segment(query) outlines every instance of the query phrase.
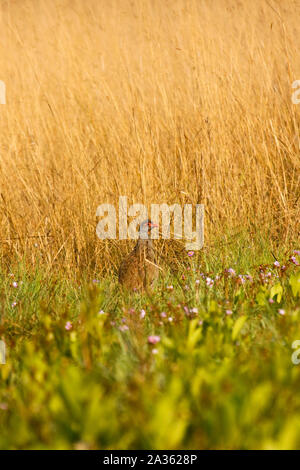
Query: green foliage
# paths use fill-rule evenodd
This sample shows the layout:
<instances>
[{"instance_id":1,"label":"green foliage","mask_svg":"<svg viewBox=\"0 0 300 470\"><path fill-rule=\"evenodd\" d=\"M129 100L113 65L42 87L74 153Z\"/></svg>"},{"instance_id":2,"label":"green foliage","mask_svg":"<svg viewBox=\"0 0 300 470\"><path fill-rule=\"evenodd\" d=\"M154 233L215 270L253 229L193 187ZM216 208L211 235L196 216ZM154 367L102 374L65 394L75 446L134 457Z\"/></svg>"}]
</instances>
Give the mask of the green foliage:
<instances>
[{"instance_id":1,"label":"green foliage","mask_svg":"<svg viewBox=\"0 0 300 470\"><path fill-rule=\"evenodd\" d=\"M98 283L88 282L79 286L58 278L50 278L38 271L29 276L23 267L13 278L3 272L0 279L1 299L0 336L7 344L6 365L0 365L0 448L17 449L41 448L74 449L212 449L216 448L237 449L292 449L300 447L300 368L291 361L293 341L300 340L299 268L291 263L283 271L271 265L257 268L246 278L229 274L225 269L213 274L209 262L204 263L211 270L202 274L203 261L190 260L178 275L167 273L151 296L136 294L123 296L113 278ZM214 278L214 285L207 286L206 277Z\"/></svg>"}]
</instances>

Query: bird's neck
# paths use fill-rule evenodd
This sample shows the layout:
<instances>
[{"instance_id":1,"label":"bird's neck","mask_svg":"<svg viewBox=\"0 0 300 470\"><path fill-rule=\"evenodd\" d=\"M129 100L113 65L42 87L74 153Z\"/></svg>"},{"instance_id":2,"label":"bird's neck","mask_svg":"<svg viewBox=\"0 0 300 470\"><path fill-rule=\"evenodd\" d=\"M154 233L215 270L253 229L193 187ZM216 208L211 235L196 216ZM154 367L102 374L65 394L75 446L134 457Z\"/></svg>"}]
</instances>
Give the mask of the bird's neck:
<instances>
[{"instance_id":1,"label":"bird's neck","mask_svg":"<svg viewBox=\"0 0 300 470\"><path fill-rule=\"evenodd\" d=\"M146 256L150 258L151 257L152 259L153 255L153 243L152 239L140 239L142 238L138 239L135 249L138 252L142 253Z\"/></svg>"},{"instance_id":2,"label":"bird's neck","mask_svg":"<svg viewBox=\"0 0 300 470\"><path fill-rule=\"evenodd\" d=\"M149 248L153 246L153 244L152 239L148 238L149 239L145 239L139 238L137 243L137 247L142 247Z\"/></svg>"}]
</instances>

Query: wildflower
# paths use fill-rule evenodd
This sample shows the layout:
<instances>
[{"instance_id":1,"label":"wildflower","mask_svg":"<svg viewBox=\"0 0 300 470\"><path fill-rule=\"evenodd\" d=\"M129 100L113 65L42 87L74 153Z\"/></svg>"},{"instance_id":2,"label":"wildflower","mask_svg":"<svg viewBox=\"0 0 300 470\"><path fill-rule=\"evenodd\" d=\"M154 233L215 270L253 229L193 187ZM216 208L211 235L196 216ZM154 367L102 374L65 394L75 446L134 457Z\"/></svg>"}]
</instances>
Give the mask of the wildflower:
<instances>
[{"instance_id":1,"label":"wildflower","mask_svg":"<svg viewBox=\"0 0 300 470\"><path fill-rule=\"evenodd\" d=\"M269 303L272 304L274 303L274 299L270 298L269 299Z\"/></svg>"},{"instance_id":2,"label":"wildflower","mask_svg":"<svg viewBox=\"0 0 300 470\"><path fill-rule=\"evenodd\" d=\"M72 329L72 323L69 321L67 321L65 325L65 329L68 331Z\"/></svg>"},{"instance_id":3,"label":"wildflower","mask_svg":"<svg viewBox=\"0 0 300 470\"><path fill-rule=\"evenodd\" d=\"M189 286L187 285L185 285L185 290L189 290Z\"/></svg>"},{"instance_id":4,"label":"wildflower","mask_svg":"<svg viewBox=\"0 0 300 470\"><path fill-rule=\"evenodd\" d=\"M158 353L158 349L154 348L152 350L152 354L157 354Z\"/></svg>"},{"instance_id":5,"label":"wildflower","mask_svg":"<svg viewBox=\"0 0 300 470\"><path fill-rule=\"evenodd\" d=\"M196 285L199 285L200 284L200 280L198 278L195 282Z\"/></svg>"},{"instance_id":6,"label":"wildflower","mask_svg":"<svg viewBox=\"0 0 300 470\"><path fill-rule=\"evenodd\" d=\"M203 320L199 320L198 324L200 327L203 323Z\"/></svg>"},{"instance_id":7,"label":"wildflower","mask_svg":"<svg viewBox=\"0 0 300 470\"><path fill-rule=\"evenodd\" d=\"M280 264L277 260L273 263L275 267L280 267Z\"/></svg>"},{"instance_id":8,"label":"wildflower","mask_svg":"<svg viewBox=\"0 0 300 470\"><path fill-rule=\"evenodd\" d=\"M170 285L166 287L168 291L169 290L173 290L173 285Z\"/></svg>"},{"instance_id":9,"label":"wildflower","mask_svg":"<svg viewBox=\"0 0 300 470\"><path fill-rule=\"evenodd\" d=\"M148 343L152 344L156 344L161 341L159 340L161 339L160 336L156 335L151 335L149 336L148 337Z\"/></svg>"},{"instance_id":10,"label":"wildflower","mask_svg":"<svg viewBox=\"0 0 300 470\"><path fill-rule=\"evenodd\" d=\"M292 260L292 263L298 266L299 266L299 264L295 256L292 256L290 259L291 262Z\"/></svg>"},{"instance_id":11,"label":"wildflower","mask_svg":"<svg viewBox=\"0 0 300 470\"><path fill-rule=\"evenodd\" d=\"M17 305L17 303L15 300L11 305L12 309L13 308Z\"/></svg>"},{"instance_id":12,"label":"wildflower","mask_svg":"<svg viewBox=\"0 0 300 470\"><path fill-rule=\"evenodd\" d=\"M226 315L232 315L233 311L232 313L232 310L228 309L225 311Z\"/></svg>"},{"instance_id":13,"label":"wildflower","mask_svg":"<svg viewBox=\"0 0 300 470\"><path fill-rule=\"evenodd\" d=\"M244 284L246 281L243 275L240 275L238 276L241 283Z\"/></svg>"},{"instance_id":14,"label":"wildflower","mask_svg":"<svg viewBox=\"0 0 300 470\"><path fill-rule=\"evenodd\" d=\"M102 310L101 309L98 313L98 315L102 315L106 313Z\"/></svg>"},{"instance_id":15,"label":"wildflower","mask_svg":"<svg viewBox=\"0 0 300 470\"><path fill-rule=\"evenodd\" d=\"M166 318L167 314L165 312L161 312L161 316L162 318Z\"/></svg>"},{"instance_id":16,"label":"wildflower","mask_svg":"<svg viewBox=\"0 0 300 470\"><path fill-rule=\"evenodd\" d=\"M206 283L207 287L212 287L214 283L214 280L209 277L206 278Z\"/></svg>"},{"instance_id":17,"label":"wildflower","mask_svg":"<svg viewBox=\"0 0 300 470\"><path fill-rule=\"evenodd\" d=\"M219 280L220 278L220 276L218 275L216 275L215 280Z\"/></svg>"},{"instance_id":18,"label":"wildflower","mask_svg":"<svg viewBox=\"0 0 300 470\"><path fill-rule=\"evenodd\" d=\"M146 314L146 313L144 309L143 308L140 312L140 317L141 319L145 318Z\"/></svg>"},{"instance_id":19,"label":"wildflower","mask_svg":"<svg viewBox=\"0 0 300 470\"><path fill-rule=\"evenodd\" d=\"M195 307L191 309L190 312L193 313L197 314L198 312L198 308Z\"/></svg>"},{"instance_id":20,"label":"wildflower","mask_svg":"<svg viewBox=\"0 0 300 470\"><path fill-rule=\"evenodd\" d=\"M252 276L247 274L246 276L245 274L245 278L251 282L253 281L253 280Z\"/></svg>"},{"instance_id":21,"label":"wildflower","mask_svg":"<svg viewBox=\"0 0 300 470\"><path fill-rule=\"evenodd\" d=\"M170 316L168 319L169 322L172 322L173 320L172 316L171 318Z\"/></svg>"},{"instance_id":22,"label":"wildflower","mask_svg":"<svg viewBox=\"0 0 300 470\"><path fill-rule=\"evenodd\" d=\"M128 326L124 324L125 325L121 325L119 328L120 331L123 332L129 330L129 327Z\"/></svg>"},{"instance_id":23,"label":"wildflower","mask_svg":"<svg viewBox=\"0 0 300 470\"><path fill-rule=\"evenodd\" d=\"M285 310L283 309L279 309L278 312L280 315L285 315Z\"/></svg>"},{"instance_id":24,"label":"wildflower","mask_svg":"<svg viewBox=\"0 0 300 470\"><path fill-rule=\"evenodd\" d=\"M236 273L234 269L232 268L230 268L227 270L228 274L229 274L233 277L234 277Z\"/></svg>"},{"instance_id":25,"label":"wildflower","mask_svg":"<svg viewBox=\"0 0 300 470\"><path fill-rule=\"evenodd\" d=\"M189 316L189 310L187 306L184 306L184 310L187 316L188 314Z\"/></svg>"},{"instance_id":26,"label":"wildflower","mask_svg":"<svg viewBox=\"0 0 300 470\"><path fill-rule=\"evenodd\" d=\"M96 283L100 283L100 280L95 279L94 278L92 282L98 284Z\"/></svg>"},{"instance_id":27,"label":"wildflower","mask_svg":"<svg viewBox=\"0 0 300 470\"><path fill-rule=\"evenodd\" d=\"M189 257L192 257L194 255L194 251L190 251L187 253Z\"/></svg>"},{"instance_id":28,"label":"wildflower","mask_svg":"<svg viewBox=\"0 0 300 470\"><path fill-rule=\"evenodd\" d=\"M18 284L15 280L12 284L13 287L16 288L18 287Z\"/></svg>"},{"instance_id":29,"label":"wildflower","mask_svg":"<svg viewBox=\"0 0 300 470\"><path fill-rule=\"evenodd\" d=\"M297 255L300 255L300 250L294 250L293 253Z\"/></svg>"}]
</instances>

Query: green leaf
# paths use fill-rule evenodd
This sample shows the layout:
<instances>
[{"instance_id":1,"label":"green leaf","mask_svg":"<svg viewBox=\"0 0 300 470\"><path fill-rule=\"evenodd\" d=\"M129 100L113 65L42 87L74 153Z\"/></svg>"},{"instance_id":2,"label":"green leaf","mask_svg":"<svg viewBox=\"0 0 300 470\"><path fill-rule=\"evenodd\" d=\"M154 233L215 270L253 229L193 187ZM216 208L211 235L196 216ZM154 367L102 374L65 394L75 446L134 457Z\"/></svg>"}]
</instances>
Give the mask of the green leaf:
<instances>
[{"instance_id":1,"label":"green leaf","mask_svg":"<svg viewBox=\"0 0 300 470\"><path fill-rule=\"evenodd\" d=\"M198 327L199 319L195 319L191 321L189 327L189 331L187 341L187 349L189 350L193 350L200 338L202 334L202 332L201 328Z\"/></svg>"},{"instance_id":2,"label":"green leaf","mask_svg":"<svg viewBox=\"0 0 300 470\"><path fill-rule=\"evenodd\" d=\"M277 296L276 301L277 299L277 303L280 303L282 298L283 290L283 288L281 284L279 282L272 287L270 292L270 296L272 299Z\"/></svg>"},{"instance_id":3,"label":"green leaf","mask_svg":"<svg viewBox=\"0 0 300 470\"><path fill-rule=\"evenodd\" d=\"M297 274L291 275L289 282L290 285L292 290L293 296L296 297L300 294L300 275L299 273Z\"/></svg>"},{"instance_id":4,"label":"green leaf","mask_svg":"<svg viewBox=\"0 0 300 470\"><path fill-rule=\"evenodd\" d=\"M261 289L257 294L255 299L259 306L265 306L266 302L266 296L265 289Z\"/></svg>"},{"instance_id":5,"label":"green leaf","mask_svg":"<svg viewBox=\"0 0 300 470\"><path fill-rule=\"evenodd\" d=\"M233 327L232 334L232 340L234 341L237 337L241 330L247 319L247 316L243 315L244 316L239 317L236 321Z\"/></svg>"}]
</instances>

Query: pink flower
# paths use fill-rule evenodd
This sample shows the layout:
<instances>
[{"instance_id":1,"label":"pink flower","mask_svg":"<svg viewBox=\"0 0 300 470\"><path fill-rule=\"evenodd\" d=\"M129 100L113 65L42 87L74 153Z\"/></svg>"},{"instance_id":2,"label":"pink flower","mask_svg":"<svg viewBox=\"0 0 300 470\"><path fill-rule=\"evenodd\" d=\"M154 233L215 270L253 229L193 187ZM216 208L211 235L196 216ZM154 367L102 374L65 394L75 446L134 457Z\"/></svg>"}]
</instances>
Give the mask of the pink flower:
<instances>
[{"instance_id":1,"label":"pink flower","mask_svg":"<svg viewBox=\"0 0 300 470\"><path fill-rule=\"evenodd\" d=\"M146 313L144 309L143 308L140 312L140 317L141 319L145 318L146 314Z\"/></svg>"},{"instance_id":2,"label":"pink flower","mask_svg":"<svg viewBox=\"0 0 300 470\"><path fill-rule=\"evenodd\" d=\"M67 321L65 325L65 329L68 331L72 329L72 323L69 321Z\"/></svg>"},{"instance_id":3,"label":"pink flower","mask_svg":"<svg viewBox=\"0 0 300 470\"><path fill-rule=\"evenodd\" d=\"M232 315L233 311L232 313L232 310L229 310L229 309L225 311L226 315Z\"/></svg>"},{"instance_id":4,"label":"pink flower","mask_svg":"<svg viewBox=\"0 0 300 470\"><path fill-rule=\"evenodd\" d=\"M270 304L273 304L274 303L274 299L270 298L269 301Z\"/></svg>"},{"instance_id":5,"label":"pink flower","mask_svg":"<svg viewBox=\"0 0 300 470\"><path fill-rule=\"evenodd\" d=\"M294 250L293 253L297 255L300 255L300 250Z\"/></svg>"},{"instance_id":6,"label":"pink flower","mask_svg":"<svg viewBox=\"0 0 300 470\"><path fill-rule=\"evenodd\" d=\"M152 344L156 344L161 341L159 340L161 339L160 336L156 335L150 335L152 336L148 336L148 343Z\"/></svg>"},{"instance_id":7,"label":"pink flower","mask_svg":"<svg viewBox=\"0 0 300 470\"><path fill-rule=\"evenodd\" d=\"M295 256L292 256L290 259L292 262L294 264L298 266L299 266L299 264Z\"/></svg>"},{"instance_id":8,"label":"pink flower","mask_svg":"<svg viewBox=\"0 0 300 470\"><path fill-rule=\"evenodd\" d=\"M16 307L17 303L15 300L11 305L12 308Z\"/></svg>"},{"instance_id":9,"label":"pink flower","mask_svg":"<svg viewBox=\"0 0 300 470\"><path fill-rule=\"evenodd\" d=\"M167 314L165 312L161 312L161 316L162 318L166 318Z\"/></svg>"},{"instance_id":10,"label":"pink flower","mask_svg":"<svg viewBox=\"0 0 300 470\"><path fill-rule=\"evenodd\" d=\"M285 315L285 310L283 309L279 309L278 312L280 315Z\"/></svg>"},{"instance_id":11,"label":"pink flower","mask_svg":"<svg viewBox=\"0 0 300 470\"><path fill-rule=\"evenodd\" d=\"M192 257L194 255L194 251L190 251L187 253L189 257Z\"/></svg>"},{"instance_id":12,"label":"pink flower","mask_svg":"<svg viewBox=\"0 0 300 470\"><path fill-rule=\"evenodd\" d=\"M13 287L16 288L18 287L18 284L15 280L12 284Z\"/></svg>"},{"instance_id":13,"label":"pink flower","mask_svg":"<svg viewBox=\"0 0 300 470\"><path fill-rule=\"evenodd\" d=\"M280 265L279 260L278 262L277 260L273 263L275 267L280 267Z\"/></svg>"},{"instance_id":14,"label":"pink flower","mask_svg":"<svg viewBox=\"0 0 300 470\"><path fill-rule=\"evenodd\" d=\"M129 330L129 327L127 325L123 325L119 327L119 330L122 332Z\"/></svg>"},{"instance_id":15,"label":"pink flower","mask_svg":"<svg viewBox=\"0 0 300 470\"><path fill-rule=\"evenodd\" d=\"M230 274L232 277L235 276L236 273L234 269L233 268L229 268L227 271L229 275Z\"/></svg>"}]
</instances>

